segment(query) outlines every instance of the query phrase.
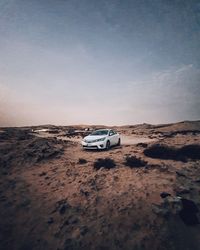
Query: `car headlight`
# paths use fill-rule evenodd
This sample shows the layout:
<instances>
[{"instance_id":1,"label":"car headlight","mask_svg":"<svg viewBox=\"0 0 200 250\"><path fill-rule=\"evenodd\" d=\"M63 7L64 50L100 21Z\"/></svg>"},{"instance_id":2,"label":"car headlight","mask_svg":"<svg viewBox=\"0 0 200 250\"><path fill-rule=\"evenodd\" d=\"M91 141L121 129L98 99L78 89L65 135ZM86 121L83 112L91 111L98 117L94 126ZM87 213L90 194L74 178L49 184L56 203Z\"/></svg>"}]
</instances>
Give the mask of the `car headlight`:
<instances>
[{"instance_id":1,"label":"car headlight","mask_svg":"<svg viewBox=\"0 0 200 250\"><path fill-rule=\"evenodd\" d=\"M103 141L107 138L102 138L95 140L95 142L102 141Z\"/></svg>"},{"instance_id":2,"label":"car headlight","mask_svg":"<svg viewBox=\"0 0 200 250\"><path fill-rule=\"evenodd\" d=\"M106 138L102 138L94 140L91 142L93 143L101 141L104 141L105 139Z\"/></svg>"}]
</instances>

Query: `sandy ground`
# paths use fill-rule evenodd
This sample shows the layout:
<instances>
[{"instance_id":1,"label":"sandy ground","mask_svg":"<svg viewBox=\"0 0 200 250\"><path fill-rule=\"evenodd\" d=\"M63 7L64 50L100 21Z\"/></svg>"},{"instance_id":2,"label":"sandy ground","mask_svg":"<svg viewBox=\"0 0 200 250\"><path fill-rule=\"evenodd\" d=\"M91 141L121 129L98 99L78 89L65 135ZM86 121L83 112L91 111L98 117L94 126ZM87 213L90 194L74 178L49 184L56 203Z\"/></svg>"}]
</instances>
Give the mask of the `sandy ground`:
<instances>
[{"instance_id":1,"label":"sandy ground","mask_svg":"<svg viewBox=\"0 0 200 250\"><path fill-rule=\"evenodd\" d=\"M98 249L164 249L193 250L200 249L200 227L199 223L200 195L200 159L194 159L180 160L145 157L144 150L154 144L159 143L179 148L191 144L200 145L200 121L155 126L146 124L131 126L113 127L122 134L122 145L106 151L86 151L81 148L80 141L85 132L85 126L77 126L78 132L66 132L73 128L65 127L45 126L51 131L32 133L36 130L44 127L20 128L13 129L5 128L0 130L0 220L0 249L15 249ZM103 167L98 170L94 169L94 163L100 158L110 158L116 163L116 167L109 169ZM146 162L144 167L130 167L125 164L126 156L133 156ZM187 217L194 213L195 219L190 223L182 218L183 210L183 199L191 201L195 208L191 206L186 210ZM167 197L161 198L163 192L167 193ZM84 158L84 162L79 160Z\"/></svg>"}]
</instances>

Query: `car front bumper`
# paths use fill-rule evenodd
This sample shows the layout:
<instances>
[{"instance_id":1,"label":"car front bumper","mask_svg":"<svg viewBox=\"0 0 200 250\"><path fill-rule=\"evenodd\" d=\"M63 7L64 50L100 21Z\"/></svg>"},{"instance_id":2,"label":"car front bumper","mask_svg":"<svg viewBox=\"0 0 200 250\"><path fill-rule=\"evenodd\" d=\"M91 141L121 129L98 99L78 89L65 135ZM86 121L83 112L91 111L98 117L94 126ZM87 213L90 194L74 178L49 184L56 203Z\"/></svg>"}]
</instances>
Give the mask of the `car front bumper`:
<instances>
[{"instance_id":1,"label":"car front bumper","mask_svg":"<svg viewBox=\"0 0 200 250\"><path fill-rule=\"evenodd\" d=\"M86 149L105 149L106 147L106 141L102 141L90 143L87 143L83 141L81 143L83 148Z\"/></svg>"}]
</instances>

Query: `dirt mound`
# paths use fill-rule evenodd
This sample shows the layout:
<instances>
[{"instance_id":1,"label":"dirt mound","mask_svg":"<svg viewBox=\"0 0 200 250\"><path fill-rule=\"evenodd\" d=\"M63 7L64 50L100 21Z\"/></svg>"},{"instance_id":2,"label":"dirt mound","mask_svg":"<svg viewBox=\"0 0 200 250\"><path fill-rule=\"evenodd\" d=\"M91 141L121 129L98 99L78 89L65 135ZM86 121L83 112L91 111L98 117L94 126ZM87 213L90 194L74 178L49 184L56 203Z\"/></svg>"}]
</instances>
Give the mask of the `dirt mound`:
<instances>
[{"instance_id":1,"label":"dirt mound","mask_svg":"<svg viewBox=\"0 0 200 250\"><path fill-rule=\"evenodd\" d=\"M27 130L23 129L25 130L14 128L5 128L1 134L0 132L0 141L3 141L14 140L12 139L17 140L25 140L33 138L33 137L30 133L30 129L25 129Z\"/></svg>"},{"instance_id":2,"label":"dirt mound","mask_svg":"<svg viewBox=\"0 0 200 250\"><path fill-rule=\"evenodd\" d=\"M154 125L154 129L157 129L157 131L162 132L180 133L183 134L185 132L186 134L192 132L200 133L200 121L184 121L182 122L172 124Z\"/></svg>"},{"instance_id":3,"label":"dirt mound","mask_svg":"<svg viewBox=\"0 0 200 250\"><path fill-rule=\"evenodd\" d=\"M57 145L56 146L56 141L53 139L40 138L36 138L30 142L25 148L23 156L25 161L38 162L44 159L48 159L58 155L58 154L62 153L62 147Z\"/></svg>"},{"instance_id":4,"label":"dirt mound","mask_svg":"<svg viewBox=\"0 0 200 250\"><path fill-rule=\"evenodd\" d=\"M27 163L31 165L39 162L42 160L51 158L61 154L63 150L63 146L56 141L58 140L51 138L43 138L35 137L31 135L26 131L13 129L9 129L2 133L1 132L0 155L0 165L5 168L15 165Z\"/></svg>"},{"instance_id":5,"label":"dirt mound","mask_svg":"<svg viewBox=\"0 0 200 250\"><path fill-rule=\"evenodd\" d=\"M153 145L144 150L144 154L149 157L153 158L164 159L170 159L180 161L185 161L188 159L193 159L195 160L200 159L200 145L197 144L187 145L180 148L170 147L166 145L156 144Z\"/></svg>"}]
</instances>

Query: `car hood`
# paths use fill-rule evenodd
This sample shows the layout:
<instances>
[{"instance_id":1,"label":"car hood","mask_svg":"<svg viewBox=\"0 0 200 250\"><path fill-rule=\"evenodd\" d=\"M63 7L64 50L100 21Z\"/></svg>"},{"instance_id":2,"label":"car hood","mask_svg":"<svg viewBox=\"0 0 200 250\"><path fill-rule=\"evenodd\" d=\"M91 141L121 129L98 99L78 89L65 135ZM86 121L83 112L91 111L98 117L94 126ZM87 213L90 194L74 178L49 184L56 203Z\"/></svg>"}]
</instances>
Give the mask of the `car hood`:
<instances>
[{"instance_id":1,"label":"car hood","mask_svg":"<svg viewBox=\"0 0 200 250\"><path fill-rule=\"evenodd\" d=\"M84 136L84 140L87 140L92 141L98 139L104 138L108 135L89 135L85 137Z\"/></svg>"}]
</instances>

